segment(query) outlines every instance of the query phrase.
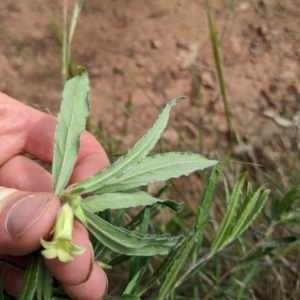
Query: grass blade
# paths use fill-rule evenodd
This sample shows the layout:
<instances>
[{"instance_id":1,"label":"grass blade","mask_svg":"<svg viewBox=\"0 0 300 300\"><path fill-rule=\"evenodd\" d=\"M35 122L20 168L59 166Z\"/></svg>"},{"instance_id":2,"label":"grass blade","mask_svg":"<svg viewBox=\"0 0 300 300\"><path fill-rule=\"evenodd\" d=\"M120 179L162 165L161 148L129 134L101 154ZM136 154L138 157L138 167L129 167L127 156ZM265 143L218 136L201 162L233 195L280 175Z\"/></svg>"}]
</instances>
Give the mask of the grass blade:
<instances>
[{"instance_id":1,"label":"grass blade","mask_svg":"<svg viewBox=\"0 0 300 300\"><path fill-rule=\"evenodd\" d=\"M205 189L203 197L201 203L201 205L199 205L198 210L197 217L195 222L194 229L196 231L205 225L207 221L209 214L209 209L211 205L213 198L213 197L217 184L219 172L219 164L217 164L213 169L207 185ZM193 255L195 261L196 260L202 243L202 236L203 234L201 233L195 244L195 247Z\"/></svg>"},{"instance_id":2,"label":"grass blade","mask_svg":"<svg viewBox=\"0 0 300 300\"><path fill-rule=\"evenodd\" d=\"M135 256L130 258L130 267L129 274L128 283L123 293L124 294L133 294L137 287L139 283L141 278L145 271L150 261L150 257L139 257ZM143 218L141 223L139 232L146 235L150 220L150 212L148 208L144 210Z\"/></svg>"},{"instance_id":3,"label":"grass blade","mask_svg":"<svg viewBox=\"0 0 300 300\"><path fill-rule=\"evenodd\" d=\"M63 99L56 127L53 166L52 172L53 174L53 182L55 193L56 195L60 195L69 181L72 172L78 155L80 139L81 133L84 131L89 113L89 80L87 71L80 67L81 74L67 82L63 92Z\"/></svg>"},{"instance_id":4,"label":"grass blade","mask_svg":"<svg viewBox=\"0 0 300 300\"><path fill-rule=\"evenodd\" d=\"M178 249L174 249L176 250L171 251L164 259L162 263L154 272L151 277L144 285L139 287L135 293L135 295L140 296L144 294L156 281L168 271L173 264L176 258L176 255L178 251Z\"/></svg>"},{"instance_id":5,"label":"grass blade","mask_svg":"<svg viewBox=\"0 0 300 300\"><path fill-rule=\"evenodd\" d=\"M41 299L46 300L50 300L52 295L52 287L53 279L52 275L45 265L42 259L40 261L40 269L38 281L36 295L37 293L37 300Z\"/></svg>"},{"instance_id":6,"label":"grass blade","mask_svg":"<svg viewBox=\"0 0 300 300\"><path fill-rule=\"evenodd\" d=\"M39 251L37 251L30 255L27 267L26 269L24 282L21 293L18 299L21 300L30 300L34 298L34 296L37 286L40 268L40 265L41 255Z\"/></svg>"},{"instance_id":7,"label":"grass blade","mask_svg":"<svg viewBox=\"0 0 300 300\"><path fill-rule=\"evenodd\" d=\"M77 188L82 191L83 188L85 193L90 193L95 191L108 184L112 181L119 175L125 172L132 164L137 163L147 156L149 152L154 146L157 142L166 126L168 121L171 108L177 103L181 100L186 99L185 97L179 97L168 103L163 111L160 115L155 123L152 128L150 128L146 134L142 139L138 141L134 147L130 149L128 153L120 158L114 164L107 168L103 171L95 175L89 179L83 182L78 183L70 188L70 193L76 193Z\"/></svg>"},{"instance_id":8,"label":"grass blade","mask_svg":"<svg viewBox=\"0 0 300 300\"><path fill-rule=\"evenodd\" d=\"M211 42L213 50L214 58L219 80L223 102L225 110L226 117L228 129L230 137L231 138L233 138L233 133L231 121L231 114L229 108L227 97L226 87L225 83L223 70L221 56L219 50L219 44L217 32L211 13L210 9L209 2L208 0L205 0L206 9L209 27Z\"/></svg>"},{"instance_id":9,"label":"grass blade","mask_svg":"<svg viewBox=\"0 0 300 300\"><path fill-rule=\"evenodd\" d=\"M195 230L198 230L207 220L207 218L209 214L209 209L211 205L213 198L214 193L217 183L219 172L219 165L216 165L213 169L208 183L205 189L205 190L201 204L198 209L198 212L195 224Z\"/></svg>"},{"instance_id":10,"label":"grass blade","mask_svg":"<svg viewBox=\"0 0 300 300\"><path fill-rule=\"evenodd\" d=\"M201 155L192 153L186 153L174 152L170 153L160 154L147 157L129 169L122 175L116 178L108 184L93 192L98 193L113 192L131 189L137 187L144 186L157 181L164 181L173 178L177 178L183 175L187 176L191 173L197 170L201 170L219 163L214 160L209 160Z\"/></svg>"},{"instance_id":11,"label":"grass blade","mask_svg":"<svg viewBox=\"0 0 300 300\"><path fill-rule=\"evenodd\" d=\"M238 211L240 207L240 202L241 192L247 173L243 173L237 181L234 188L229 200L228 201L228 206L223 220L218 231L213 243L211 247L211 252L214 253L221 249L231 234L231 230L235 222L235 219L237 215Z\"/></svg>"},{"instance_id":12,"label":"grass blade","mask_svg":"<svg viewBox=\"0 0 300 300\"><path fill-rule=\"evenodd\" d=\"M71 20L69 31L68 40L68 57L70 57L70 50L73 37L73 36L75 32L76 27L81 9L83 4L83 0L77 0L74 7Z\"/></svg>"},{"instance_id":13,"label":"grass blade","mask_svg":"<svg viewBox=\"0 0 300 300\"><path fill-rule=\"evenodd\" d=\"M236 223L233 230L231 234L232 234L231 240L233 240L239 236L251 223L256 217L263 207L270 192L270 190L266 190L261 195L261 192L263 188L263 186L257 190L251 198L248 204L244 209L242 212L240 217Z\"/></svg>"},{"instance_id":14,"label":"grass blade","mask_svg":"<svg viewBox=\"0 0 300 300\"><path fill-rule=\"evenodd\" d=\"M82 207L89 211L93 213L103 211L107 209L120 209L141 206L146 206L151 205L156 203L168 206L177 212L181 210L183 204L179 204L172 200L163 200L153 197L145 192L137 192L135 193L105 193L100 195L92 196L85 198L82 202Z\"/></svg>"},{"instance_id":15,"label":"grass blade","mask_svg":"<svg viewBox=\"0 0 300 300\"><path fill-rule=\"evenodd\" d=\"M282 214L283 213L291 208L292 204L296 201L295 200L299 198L298 195L298 190L297 188L293 188L288 192L278 204L276 208L272 214L272 217L274 220L279 218Z\"/></svg>"},{"instance_id":16,"label":"grass blade","mask_svg":"<svg viewBox=\"0 0 300 300\"><path fill-rule=\"evenodd\" d=\"M158 299L161 300L165 299L174 288L178 279L179 276L182 272L185 267L186 269L187 262L190 260L191 254L194 248L195 242L199 236L199 235L202 231L202 227L192 235L187 237L184 243L184 245L182 251L180 255L175 261L173 265L169 271L164 281L161 286L159 291L159 295Z\"/></svg>"}]
</instances>

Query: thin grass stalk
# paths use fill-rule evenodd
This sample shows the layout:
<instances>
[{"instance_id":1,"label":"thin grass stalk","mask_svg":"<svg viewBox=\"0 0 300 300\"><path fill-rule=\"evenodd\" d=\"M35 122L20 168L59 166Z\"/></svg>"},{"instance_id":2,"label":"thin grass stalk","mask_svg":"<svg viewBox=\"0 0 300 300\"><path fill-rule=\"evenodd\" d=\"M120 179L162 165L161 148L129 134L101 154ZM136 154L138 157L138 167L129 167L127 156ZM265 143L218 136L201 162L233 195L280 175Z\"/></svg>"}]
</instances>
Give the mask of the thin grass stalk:
<instances>
[{"instance_id":1,"label":"thin grass stalk","mask_svg":"<svg viewBox=\"0 0 300 300\"><path fill-rule=\"evenodd\" d=\"M231 117L227 96L226 87L224 76L223 69L220 52L219 49L219 43L217 35L217 31L214 22L212 18L210 9L209 0L205 0L205 4L207 15L209 26L209 27L211 42L213 50L214 58L218 76L224 106L226 118L228 128L229 136L232 143L234 139L234 133L232 128Z\"/></svg>"}]
</instances>

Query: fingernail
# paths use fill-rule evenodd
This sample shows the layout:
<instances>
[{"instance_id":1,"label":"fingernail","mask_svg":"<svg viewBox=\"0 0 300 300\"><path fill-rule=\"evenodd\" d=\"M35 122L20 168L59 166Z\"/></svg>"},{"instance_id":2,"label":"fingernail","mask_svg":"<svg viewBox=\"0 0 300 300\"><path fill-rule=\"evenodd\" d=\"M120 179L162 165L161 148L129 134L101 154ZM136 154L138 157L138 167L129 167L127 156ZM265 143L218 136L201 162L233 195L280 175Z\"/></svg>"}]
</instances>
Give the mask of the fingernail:
<instances>
[{"instance_id":1,"label":"fingernail","mask_svg":"<svg viewBox=\"0 0 300 300\"><path fill-rule=\"evenodd\" d=\"M106 281L106 288L103 296L105 296L107 294L108 290L109 283L108 278L105 273Z\"/></svg>"},{"instance_id":2,"label":"fingernail","mask_svg":"<svg viewBox=\"0 0 300 300\"><path fill-rule=\"evenodd\" d=\"M47 208L49 204L53 194L47 193L42 193L37 195L31 195L24 198L15 203L8 213L6 221L6 229L9 234L14 237L18 237L25 233L27 230L39 220Z\"/></svg>"}]
</instances>

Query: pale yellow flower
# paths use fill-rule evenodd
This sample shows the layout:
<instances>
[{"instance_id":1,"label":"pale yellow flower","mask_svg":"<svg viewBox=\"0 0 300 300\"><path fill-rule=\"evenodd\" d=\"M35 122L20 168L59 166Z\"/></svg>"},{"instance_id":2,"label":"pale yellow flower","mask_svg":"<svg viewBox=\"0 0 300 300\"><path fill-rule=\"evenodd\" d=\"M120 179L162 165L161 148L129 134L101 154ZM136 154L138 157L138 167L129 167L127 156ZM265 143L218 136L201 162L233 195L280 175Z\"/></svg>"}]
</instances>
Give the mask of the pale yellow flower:
<instances>
[{"instance_id":1,"label":"pale yellow flower","mask_svg":"<svg viewBox=\"0 0 300 300\"><path fill-rule=\"evenodd\" d=\"M82 248L74 245L68 240L60 240L49 242L45 241L41 239L41 243L45 250L41 251L42 255L46 258L49 259L53 259L57 257L61 262L68 262L72 261L75 255L79 255L85 252L85 248Z\"/></svg>"},{"instance_id":2,"label":"pale yellow flower","mask_svg":"<svg viewBox=\"0 0 300 300\"><path fill-rule=\"evenodd\" d=\"M61 262L67 262L72 261L74 256L84 253L85 249L74 245L72 242L72 237L73 223L74 215L72 207L67 203L66 203L60 208L54 230L54 234L52 242L44 241L41 237L41 244L46 249L41 252L44 257L48 259L53 259L57 257Z\"/></svg>"}]
</instances>

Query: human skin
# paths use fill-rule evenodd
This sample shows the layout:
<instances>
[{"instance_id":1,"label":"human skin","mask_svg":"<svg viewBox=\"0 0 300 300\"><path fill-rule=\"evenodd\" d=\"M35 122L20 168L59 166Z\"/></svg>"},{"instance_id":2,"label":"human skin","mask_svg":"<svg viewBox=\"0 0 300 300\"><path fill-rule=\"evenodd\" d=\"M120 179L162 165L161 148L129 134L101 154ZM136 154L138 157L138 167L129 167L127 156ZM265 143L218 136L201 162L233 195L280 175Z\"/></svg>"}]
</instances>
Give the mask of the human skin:
<instances>
[{"instance_id":1,"label":"human skin","mask_svg":"<svg viewBox=\"0 0 300 300\"><path fill-rule=\"evenodd\" d=\"M40 238L47 240L51 239L51 232L54 226L58 210L61 205L59 199L53 194L52 177L50 173L33 160L23 155L29 154L48 164L52 164L54 138L56 118L34 109L0 92L0 257L14 261L21 265L26 265L27 255L40 248ZM62 263L56 259L44 260L47 267L60 283L61 287L74 299L81 300L90 300L99 299L104 295L107 288L107 279L105 273L94 261L92 248L89 241L87 229L79 222L74 221L73 239L75 245L86 248L84 253L75 257L73 261L68 263ZM86 179L108 166L109 162L107 155L101 146L91 134L84 132L81 137L79 154L69 184ZM1 263L3 286L6 291L15 297L19 294L23 283L24 274L19 271Z\"/></svg>"}]
</instances>

